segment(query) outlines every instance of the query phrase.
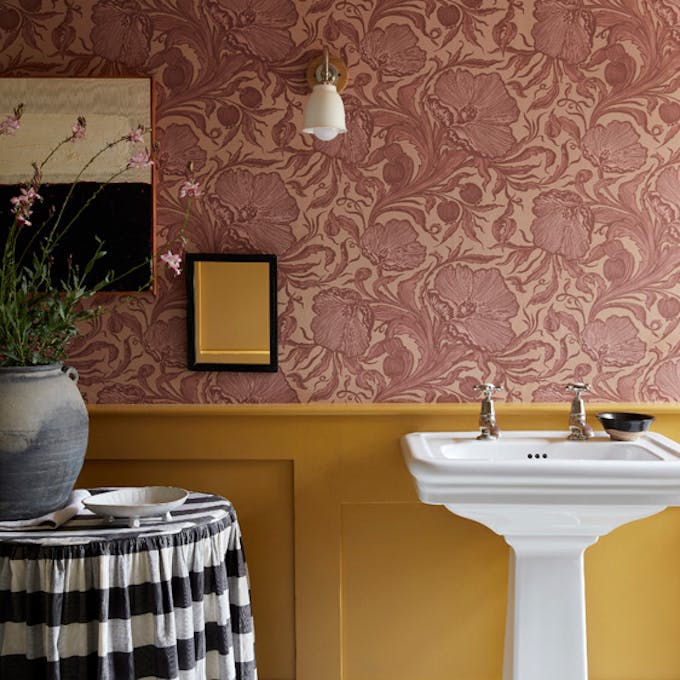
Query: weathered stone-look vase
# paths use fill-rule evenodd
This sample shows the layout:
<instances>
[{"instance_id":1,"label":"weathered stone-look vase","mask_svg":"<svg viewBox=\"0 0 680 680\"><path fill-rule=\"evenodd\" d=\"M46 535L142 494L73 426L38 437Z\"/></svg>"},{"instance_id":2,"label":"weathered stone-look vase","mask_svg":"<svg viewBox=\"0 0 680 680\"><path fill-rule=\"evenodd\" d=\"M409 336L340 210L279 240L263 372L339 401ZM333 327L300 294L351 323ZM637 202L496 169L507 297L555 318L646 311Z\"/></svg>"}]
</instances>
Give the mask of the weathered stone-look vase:
<instances>
[{"instance_id":1,"label":"weathered stone-look vase","mask_svg":"<svg viewBox=\"0 0 680 680\"><path fill-rule=\"evenodd\" d=\"M78 376L75 369L54 364L43 366L15 367L0 367L0 520L34 518L64 507L83 464L87 444L89 424L87 410L76 384Z\"/></svg>"}]
</instances>

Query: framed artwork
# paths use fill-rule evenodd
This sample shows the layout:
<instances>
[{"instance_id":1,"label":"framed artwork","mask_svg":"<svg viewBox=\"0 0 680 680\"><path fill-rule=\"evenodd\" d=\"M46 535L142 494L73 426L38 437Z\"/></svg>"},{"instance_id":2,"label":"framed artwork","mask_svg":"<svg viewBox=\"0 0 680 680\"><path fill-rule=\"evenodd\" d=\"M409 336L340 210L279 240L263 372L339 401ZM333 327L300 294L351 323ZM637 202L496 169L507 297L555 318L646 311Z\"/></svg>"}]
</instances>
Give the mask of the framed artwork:
<instances>
[{"instance_id":1,"label":"framed artwork","mask_svg":"<svg viewBox=\"0 0 680 680\"><path fill-rule=\"evenodd\" d=\"M53 273L56 280L63 276L67 267L85 265L95 250L97 237L103 241L106 256L98 261L90 276L98 281L111 269L116 279L107 289L115 291L135 291L149 286L154 249L154 180L152 167L126 169L131 156L151 145L150 132L144 136L144 142L135 144L125 141L109 148L90 163L92 158L109 143L126 135L141 125L150 131L152 126L152 82L150 78L90 78L25 78L0 78L0 102L4 102L2 115L8 115L18 104L24 104L20 130L0 138L0 224L12 223L11 200L33 176L32 162L41 163L60 141L68 137L79 116L86 118L85 138L63 145L44 166L39 193L43 199L34 204L32 219L34 225L44 224L62 205L80 172L79 182L69 199L61 222L78 217L54 254ZM27 247L32 233L26 229Z\"/></svg>"},{"instance_id":2,"label":"framed artwork","mask_svg":"<svg viewBox=\"0 0 680 680\"><path fill-rule=\"evenodd\" d=\"M277 272L276 255L211 254L191 254L186 254L186 273L188 300L187 326L188 338L188 367L194 370L275 372L278 368L277 343Z\"/></svg>"}]
</instances>

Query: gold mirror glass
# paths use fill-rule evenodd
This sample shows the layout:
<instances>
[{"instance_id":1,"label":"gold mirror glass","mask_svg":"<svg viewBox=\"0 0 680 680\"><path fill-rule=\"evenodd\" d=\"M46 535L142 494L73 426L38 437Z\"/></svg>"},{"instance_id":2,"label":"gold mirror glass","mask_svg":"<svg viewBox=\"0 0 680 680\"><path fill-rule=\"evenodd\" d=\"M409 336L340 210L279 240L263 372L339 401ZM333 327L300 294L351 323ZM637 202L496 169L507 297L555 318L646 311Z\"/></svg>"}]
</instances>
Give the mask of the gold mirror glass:
<instances>
[{"instance_id":1,"label":"gold mirror glass","mask_svg":"<svg viewBox=\"0 0 680 680\"><path fill-rule=\"evenodd\" d=\"M188 363L190 369L217 371L277 371L277 346L276 255L207 254L187 254L186 261L188 296Z\"/></svg>"}]
</instances>

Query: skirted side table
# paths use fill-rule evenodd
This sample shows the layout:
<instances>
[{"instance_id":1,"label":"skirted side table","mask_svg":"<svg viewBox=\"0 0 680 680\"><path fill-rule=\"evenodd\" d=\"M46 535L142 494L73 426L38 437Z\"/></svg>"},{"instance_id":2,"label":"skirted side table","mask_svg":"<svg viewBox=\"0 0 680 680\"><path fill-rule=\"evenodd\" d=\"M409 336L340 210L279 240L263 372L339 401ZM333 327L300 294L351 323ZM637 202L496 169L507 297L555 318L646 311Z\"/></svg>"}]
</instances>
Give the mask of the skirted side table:
<instances>
[{"instance_id":1,"label":"skirted side table","mask_svg":"<svg viewBox=\"0 0 680 680\"><path fill-rule=\"evenodd\" d=\"M249 583L236 512L230 502L218 496L192 492L184 505L173 511L170 521L161 518L145 519L139 527L129 528L126 520L112 522L84 511L56 530L0 531L0 677L43 680L135 680L157 678L171 680L257 680Z\"/></svg>"}]
</instances>

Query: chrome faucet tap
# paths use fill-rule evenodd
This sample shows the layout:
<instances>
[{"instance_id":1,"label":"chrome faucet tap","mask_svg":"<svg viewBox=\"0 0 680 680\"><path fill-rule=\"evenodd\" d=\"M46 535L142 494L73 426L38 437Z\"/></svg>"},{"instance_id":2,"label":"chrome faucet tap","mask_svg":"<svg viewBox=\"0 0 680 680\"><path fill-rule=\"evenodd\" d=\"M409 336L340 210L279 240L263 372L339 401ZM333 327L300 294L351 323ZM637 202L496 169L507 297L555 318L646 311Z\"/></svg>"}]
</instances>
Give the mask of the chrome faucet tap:
<instances>
[{"instance_id":1,"label":"chrome faucet tap","mask_svg":"<svg viewBox=\"0 0 680 680\"><path fill-rule=\"evenodd\" d=\"M489 383L479 385L475 385L473 389L483 392L483 397L481 403L481 409L479 418L480 434L476 439L483 440L496 439L500 436L501 432L496 423L495 409L492 397L493 393L504 389Z\"/></svg>"},{"instance_id":2,"label":"chrome faucet tap","mask_svg":"<svg viewBox=\"0 0 680 680\"><path fill-rule=\"evenodd\" d=\"M580 394L590 392L590 385L583 383L572 383L566 386L566 390L574 392L574 397L571 406L569 421L569 427L570 433L568 437L569 440L575 440L584 441L594 436L593 429L586 422L586 413L584 403Z\"/></svg>"}]
</instances>

